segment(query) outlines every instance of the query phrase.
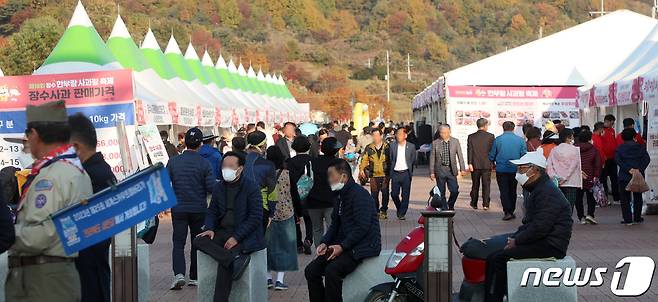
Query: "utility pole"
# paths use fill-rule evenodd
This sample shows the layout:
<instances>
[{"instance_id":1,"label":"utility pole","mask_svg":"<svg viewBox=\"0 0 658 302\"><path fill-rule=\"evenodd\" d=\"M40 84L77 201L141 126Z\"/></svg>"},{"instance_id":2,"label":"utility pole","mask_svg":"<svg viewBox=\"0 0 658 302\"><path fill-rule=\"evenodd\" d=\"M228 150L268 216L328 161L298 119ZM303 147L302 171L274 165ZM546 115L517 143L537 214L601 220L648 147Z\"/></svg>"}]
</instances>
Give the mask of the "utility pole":
<instances>
[{"instance_id":1,"label":"utility pole","mask_svg":"<svg viewBox=\"0 0 658 302\"><path fill-rule=\"evenodd\" d=\"M367 67L369 68L373 67L371 65L371 60L372 59L368 58ZM655 0L657 1L658 1L658 0Z\"/></svg>"},{"instance_id":2,"label":"utility pole","mask_svg":"<svg viewBox=\"0 0 658 302\"><path fill-rule=\"evenodd\" d=\"M655 19L658 12L658 0L654 0L654 4L652 8L652 18L654 18Z\"/></svg>"},{"instance_id":3,"label":"utility pole","mask_svg":"<svg viewBox=\"0 0 658 302\"><path fill-rule=\"evenodd\" d=\"M543 38L543 26L540 26L539 28L539 32L538 37L539 39ZM655 0L657 1L658 1L658 0Z\"/></svg>"},{"instance_id":4,"label":"utility pole","mask_svg":"<svg viewBox=\"0 0 658 302\"><path fill-rule=\"evenodd\" d=\"M606 0L601 0L601 6L600 11L591 11L590 10L589 15L593 17L596 15L602 16L607 13L604 9L604 1Z\"/></svg>"},{"instance_id":5,"label":"utility pole","mask_svg":"<svg viewBox=\"0 0 658 302\"><path fill-rule=\"evenodd\" d=\"M389 50L387 50L386 53L386 60L387 72L386 76L387 86L387 102L391 103L390 102L390 67L389 54Z\"/></svg>"},{"instance_id":6,"label":"utility pole","mask_svg":"<svg viewBox=\"0 0 658 302\"><path fill-rule=\"evenodd\" d=\"M407 77L409 81L411 80L410 67L410 55L411 54L407 53Z\"/></svg>"}]
</instances>

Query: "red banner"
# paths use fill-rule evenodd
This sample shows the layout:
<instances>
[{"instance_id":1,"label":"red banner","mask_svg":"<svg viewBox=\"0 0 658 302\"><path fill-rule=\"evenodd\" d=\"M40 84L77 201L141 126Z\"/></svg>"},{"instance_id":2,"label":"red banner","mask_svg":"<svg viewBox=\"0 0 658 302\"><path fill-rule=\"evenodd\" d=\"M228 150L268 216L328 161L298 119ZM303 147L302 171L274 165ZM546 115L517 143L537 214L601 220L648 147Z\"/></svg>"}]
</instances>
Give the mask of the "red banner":
<instances>
[{"instance_id":1,"label":"red banner","mask_svg":"<svg viewBox=\"0 0 658 302\"><path fill-rule=\"evenodd\" d=\"M51 101L64 100L67 105L102 104L133 99L132 76L132 70L118 70L116 71L105 71L61 74L43 75L13 76L0 77L0 109L24 109L28 104L36 105Z\"/></svg>"}]
</instances>

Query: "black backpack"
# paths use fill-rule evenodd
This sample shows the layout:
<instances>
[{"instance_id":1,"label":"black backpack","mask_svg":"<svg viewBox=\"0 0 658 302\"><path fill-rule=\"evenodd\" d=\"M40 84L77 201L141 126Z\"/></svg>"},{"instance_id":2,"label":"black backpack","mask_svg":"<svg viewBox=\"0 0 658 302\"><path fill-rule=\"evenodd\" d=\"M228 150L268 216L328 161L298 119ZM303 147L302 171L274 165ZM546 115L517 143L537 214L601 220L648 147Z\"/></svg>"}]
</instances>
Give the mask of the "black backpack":
<instances>
[{"instance_id":1,"label":"black backpack","mask_svg":"<svg viewBox=\"0 0 658 302\"><path fill-rule=\"evenodd\" d=\"M8 166L0 169L0 197L9 205L17 203L20 197L19 194L18 182L17 178L15 174L19 169L12 166Z\"/></svg>"}]
</instances>

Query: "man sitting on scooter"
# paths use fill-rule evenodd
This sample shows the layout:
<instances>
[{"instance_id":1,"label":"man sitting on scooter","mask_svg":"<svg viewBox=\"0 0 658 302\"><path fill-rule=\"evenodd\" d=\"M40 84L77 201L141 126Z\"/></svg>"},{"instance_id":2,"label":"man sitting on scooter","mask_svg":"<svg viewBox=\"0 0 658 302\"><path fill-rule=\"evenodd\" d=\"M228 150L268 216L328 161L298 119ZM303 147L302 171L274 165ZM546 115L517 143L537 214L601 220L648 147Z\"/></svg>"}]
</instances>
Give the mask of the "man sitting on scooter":
<instances>
[{"instance_id":1,"label":"man sitting on scooter","mask_svg":"<svg viewBox=\"0 0 658 302\"><path fill-rule=\"evenodd\" d=\"M502 302L507 289L507 263L510 259L543 258L554 257L560 259L565 257L571 236L573 222L571 217L572 213L570 204L562 193L545 172L546 160L541 151L537 152L529 152L519 159L509 161L517 166L516 179L522 187L530 192L526 205L526 212L521 225L515 233L509 239L504 249L493 253L487 258L486 271L485 302Z\"/></svg>"},{"instance_id":2,"label":"man sitting on scooter","mask_svg":"<svg viewBox=\"0 0 658 302\"><path fill-rule=\"evenodd\" d=\"M338 198L332 214L332 220L330 226L317 248L317 258L308 264L305 270L305 275L308 286L310 302L342 302L342 283L344 278L356 269L363 259L378 256L381 250L381 237L377 209L373 206L374 202L371 196L365 189L355 182L352 176L352 171L348 162L342 159L334 159L328 166L328 180L332 191L338 191Z\"/></svg>"}]
</instances>

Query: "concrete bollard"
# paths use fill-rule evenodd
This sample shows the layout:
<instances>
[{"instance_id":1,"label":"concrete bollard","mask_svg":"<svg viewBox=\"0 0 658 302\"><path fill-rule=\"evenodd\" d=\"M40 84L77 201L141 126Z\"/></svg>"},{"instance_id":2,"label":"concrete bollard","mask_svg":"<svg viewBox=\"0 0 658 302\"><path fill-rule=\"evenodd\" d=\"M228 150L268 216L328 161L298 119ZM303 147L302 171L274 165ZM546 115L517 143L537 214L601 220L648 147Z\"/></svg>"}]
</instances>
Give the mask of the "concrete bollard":
<instances>
[{"instance_id":1,"label":"concrete bollard","mask_svg":"<svg viewBox=\"0 0 658 302\"><path fill-rule=\"evenodd\" d=\"M507 264L508 300L510 302L556 301L567 302L574 302L578 301L577 286L567 287L561 281L559 287L547 287L540 281L537 287L533 286L533 281L535 281L535 277L543 279L543 273L550 268L560 268L563 270L567 268L575 269L576 265L575 261L572 257L568 256L563 259L530 259L510 260ZM520 286L524 273L529 268L537 268L541 270L542 276L535 276L535 273L529 274L526 288Z\"/></svg>"},{"instance_id":2,"label":"concrete bollard","mask_svg":"<svg viewBox=\"0 0 658 302\"><path fill-rule=\"evenodd\" d=\"M229 299L230 301L251 302L258 302L267 301L267 282L266 280L267 258L266 248L259 251L251 253L249 265L239 280L234 281ZM213 300L217 269L217 262L212 258L201 251L197 251L197 267L198 275L197 302L212 302Z\"/></svg>"},{"instance_id":3,"label":"concrete bollard","mask_svg":"<svg viewBox=\"0 0 658 302\"><path fill-rule=\"evenodd\" d=\"M7 277L8 273L8 253L6 252L1 254L0 255L0 302L5 302L5 281Z\"/></svg>"},{"instance_id":4,"label":"concrete bollard","mask_svg":"<svg viewBox=\"0 0 658 302\"><path fill-rule=\"evenodd\" d=\"M378 257L369 258L364 260L357 268L357 269L346 277L343 282L343 301L348 302L363 302L369 293L370 288L381 283L394 282L393 278L385 273L384 272L386 265L386 263L392 251L390 250L383 250Z\"/></svg>"},{"instance_id":5,"label":"concrete bollard","mask_svg":"<svg viewBox=\"0 0 658 302\"><path fill-rule=\"evenodd\" d=\"M149 244L137 244L137 257L138 267L137 265L138 275L137 277L138 281L138 302L148 302L150 297L150 261Z\"/></svg>"}]
</instances>

